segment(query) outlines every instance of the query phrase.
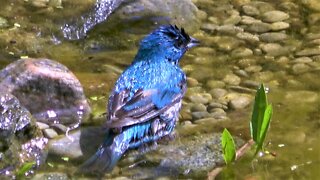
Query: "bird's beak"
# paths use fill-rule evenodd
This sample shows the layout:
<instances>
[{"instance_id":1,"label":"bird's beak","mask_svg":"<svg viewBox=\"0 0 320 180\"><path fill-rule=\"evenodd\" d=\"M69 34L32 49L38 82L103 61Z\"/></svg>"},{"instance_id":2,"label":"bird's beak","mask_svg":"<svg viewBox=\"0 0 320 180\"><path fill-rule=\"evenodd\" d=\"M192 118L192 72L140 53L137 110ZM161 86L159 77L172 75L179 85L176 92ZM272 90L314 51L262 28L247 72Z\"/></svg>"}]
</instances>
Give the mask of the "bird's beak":
<instances>
[{"instance_id":1,"label":"bird's beak","mask_svg":"<svg viewBox=\"0 0 320 180\"><path fill-rule=\"evenodd\" d=\"M200 44L200 41L192 37L190 37L190 41L187 45L188 50L189 49Z\"/></svg>"}]
</instances>

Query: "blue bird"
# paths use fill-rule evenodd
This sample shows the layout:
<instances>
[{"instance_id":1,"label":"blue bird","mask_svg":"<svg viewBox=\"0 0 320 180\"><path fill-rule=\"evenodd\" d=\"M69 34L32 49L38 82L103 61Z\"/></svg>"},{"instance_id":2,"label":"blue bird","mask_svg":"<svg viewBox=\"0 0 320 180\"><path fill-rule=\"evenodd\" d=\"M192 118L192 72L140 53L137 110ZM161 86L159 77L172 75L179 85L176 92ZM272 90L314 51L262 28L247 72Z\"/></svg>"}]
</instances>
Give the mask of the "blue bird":
<instances>
[{"instance_id":1,"label":"blue bird","mask_svg":"<svg viewBox=\"0 0 320 180\"><path fill-rule=\"evenodd\" d=\"M81 172L102 174L100 173L110 172L124 153L129 149L139 148L142 145L147 145L153 143L162 138L171 134L176 124L181 106L182 99L186 91L186 76L178 64L180 60L187 50L199 44L199 41L189 36L184 30L172 25L160 26L141 41L139 50L132 64L124 71L116 82L115 86L110 95L108 106L108 114L106 123L106 127L110 129L109 133L104 142L95 154L81 166Z\"/></svg>"}]
</instances>

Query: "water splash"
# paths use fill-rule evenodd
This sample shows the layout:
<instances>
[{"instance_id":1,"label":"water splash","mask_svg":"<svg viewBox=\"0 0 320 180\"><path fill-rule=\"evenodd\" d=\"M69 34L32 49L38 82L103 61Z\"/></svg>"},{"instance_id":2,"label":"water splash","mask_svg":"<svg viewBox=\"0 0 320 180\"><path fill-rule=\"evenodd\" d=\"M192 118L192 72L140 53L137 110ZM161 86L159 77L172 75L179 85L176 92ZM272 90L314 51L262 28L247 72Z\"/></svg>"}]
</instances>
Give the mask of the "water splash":
<instances>
[{"instance_id":1,"label":"water splash","mask_svg":"<svg viewBox=\"0 0 320 180\"><path fill-rule=\"evenodd\" d=\"M64 38L71 40L75 40L80 39L85 37L88 31L94 27L96 25L106 20L111 13L123 2L127 0L97 0L94 7L89 12L85 14L80 17L71 20L71 22L64 24L61 28Z\"/></svg>"}]
</instances>

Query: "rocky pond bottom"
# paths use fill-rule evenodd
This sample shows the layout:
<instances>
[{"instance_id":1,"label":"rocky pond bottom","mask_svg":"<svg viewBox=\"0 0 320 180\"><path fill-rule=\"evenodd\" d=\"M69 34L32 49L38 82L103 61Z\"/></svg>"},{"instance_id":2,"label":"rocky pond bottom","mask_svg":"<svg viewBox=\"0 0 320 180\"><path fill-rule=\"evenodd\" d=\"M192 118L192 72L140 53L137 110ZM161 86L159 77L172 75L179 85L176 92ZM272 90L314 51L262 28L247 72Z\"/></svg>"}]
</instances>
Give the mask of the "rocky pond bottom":
<instances>
[{"instance_id":1,"label":"rocky pond bottom","mask_svg":"<svg viewBox=\"0 0 320 180\"><path fill-rule=\"evenodd\" d=\"M106 21L90 31L84 40L68 41L59 38L51 29L58 29L65 18L80 15L84 8L89 6L87 1L77 1L76 6L67 0L57 4L53 1L30 1L11 3L0 0L0 48L0 97L0 176L15 177L15 170L23 166L24 162L36 161L36 165L28 173L33 173L33 179L49 179L94 178L74 174L81 163L96 151L106 131L100 127L105 120L106 105L109 93L119 75L134 57L140 39L161 23L169 21L186 27L188 32L201 41L201 46L190 51L181 61L181 66L187 74L188 88L173 141L161 142L156 149L152 147L146 153L139 149L126 154L111 174L106 174L103 179L170 179L185 178L204 179L212 168L223 163L220 145L220 134L225 126L236 137L239 146L249 139L249 121L255 92L260 83L264 83L268 90L268 101L273 104L274 112L269 133L267 137L267 149L277 156L266 156L253 160L250 154L228 167L228 172L223 173L217 178L250 179L315 179L319 178L320 126L320 47L320 4L317 0L301 1L266 1L234 0L230 1L210 0L179 1L182 8L175 8L177 4L167 1L160 5L159 1L145 0L122 4L110 15ZM18 60L26 55L36 58ZM35 96L38 92L42 96Z\"/></svg>"}]
</instances>

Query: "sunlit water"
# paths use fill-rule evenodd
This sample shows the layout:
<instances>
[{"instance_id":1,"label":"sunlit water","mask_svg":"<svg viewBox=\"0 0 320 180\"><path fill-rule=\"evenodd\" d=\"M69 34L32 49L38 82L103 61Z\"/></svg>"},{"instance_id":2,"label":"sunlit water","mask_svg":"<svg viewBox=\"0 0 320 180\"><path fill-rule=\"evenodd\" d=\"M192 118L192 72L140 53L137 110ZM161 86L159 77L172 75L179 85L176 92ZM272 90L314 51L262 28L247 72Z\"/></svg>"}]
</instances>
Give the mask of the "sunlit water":
<instances>
[{"instance_id":1,"label":"sunlit water","mask_svg":"<svg viewBox=\"0 0 320 180\"><path fill-rule=\"evenodd\" d=\"M274 111L270 130L267 137L267 150L277 155L275 157L271 156L257 160L251 160L249 155L239 160L224 171L218 178L223 179L229 178L242 179L317 179L320 175L320 117L319 113L320 105L320 91L319 70L297 75L291 73L291 69L276 62L277 58L266 57L263 53L259 55L254 54L249 58L258 59L257 64L261 66L263 74L256 73L245 79L253 80L265 83L270 89L268 96L270 101L273 105ZM88 40L66 41L58 39L61 43L55 44L54 35L59 27L63 22L59 10L35 10L24 3L18 2L9 2L5 0L0 0L0 16L7 17L10 23L20 23L29 33L30 23L35 25L33 32L47 35L52 38L47 43L43 43L38 52L29 52L21 49L21 54L17 55L10 53L14 49L10 46L0 48L0 64L1 68L16 59L21 55L26 55L32 57L44 57L57 60L72 70L83 84L87 97L98 97L97 101L92 99L91 104L95 114L104 113L108 95L115 81L121 72L132 60L138 47L139 40L157 25L151 26L150 22L145 23L141 22L131 25L124 25L115 29L110 29L107 22L97 27L90 33ZM233 71L235 66L239 66L239 58L232 58L229 51L219 49L218 45L209 45L211 41L210 37L225 36L229 35L199 31L194 34L204 44L198 48L209 47L215 50L210 53L194 49L188 52L181 62L181 67L191 67L196 70L188 72L188 76L196 78L204 87L209 79L222 80L225 75ZM248 139L249 135L248 124L250 117L251 108L238 111L227 111L232 123L226 125L234 135ZM297 28L286 31L292 41L286 43L292 46L306 41ZM316 100L309 101L299 94L289 95L294 91L307 91L316 92L318 96ZM72 9L67 4L62 14L70 17ZM199 7L207 12L208 16L215 14L210 11L211 7ZM271 78L264 78L267 73L272 73ZM251 48L252 45L241 44L241 46ZM79 1L79 5L86 5L85 1ZM55 31L50 32L50 27L54 27ZM19 7L23 10L19 11L14 9ZM285 56L294 57L293 53ZM19 12L13 16L12 12Z\"/></svg>"}]
</instances>

